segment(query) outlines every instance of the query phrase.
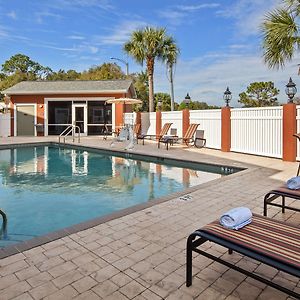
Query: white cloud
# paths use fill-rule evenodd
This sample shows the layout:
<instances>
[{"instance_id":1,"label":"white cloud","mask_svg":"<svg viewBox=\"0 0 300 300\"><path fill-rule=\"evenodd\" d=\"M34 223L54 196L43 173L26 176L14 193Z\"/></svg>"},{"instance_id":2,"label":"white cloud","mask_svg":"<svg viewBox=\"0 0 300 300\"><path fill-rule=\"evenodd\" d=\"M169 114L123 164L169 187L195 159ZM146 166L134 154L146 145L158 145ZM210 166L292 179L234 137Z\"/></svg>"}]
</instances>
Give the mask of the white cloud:
<instances>
[{"instance_id":1,"label":"white cloud","mask_svg":"<svg viewBox=\"0 0 300 300\"><path fill-rule=\"evenodd\" d=\"M220 58L207 65L204 63L207 57L198 57L194 59L185 61L179 60L176 69L175 79L174 82L176 101L180 103L188 91L192 99L206 102L211 105L224 105L222 97L227 85L233 93L232 106L239 106L237 101L239 93L245 91L247 86L252 82L259 81L273 81L276 87L280 90L279 101L283 103L286 102L285 86L291 76L296 84L300 85L297 75L298 67L295 62L290 63L282 70L269 70L263 62L259 54L250 54L246 55L232 54L227 55L223 53ZM157 65L155 81L155 92L161 91L169 93L169 82L167 81L165 67Z\"/></svg>"},{"instance_id":2,"label":"white cloud","mask_svg":"<svg viewBox=\"0 0 300 300\"><path fill-rule=\"evenodd\" d=\"M45 18L53 18L57 20L63 19L62 18L62 16L58 14L49 12L47 11L43 11L45 12L38 12L34 15L36 15L36 21L41 24L42 23L43 23Z\"/></svg>"},{"instance_id":3,"label":"white cloud","mask_svg":"<svg viewBox=\"0 0 300 300\"><path fill-rule=\"evenodd\" d=\"M259 27L263 20L266 13L283 3L281 0L237 0L230 6L226 6L226 8L221 9L217 11L217 15L227 18L231 18L235 20L235 27L237 34L241 34L244 36L255 35L259 33Z\"/></svg>"},{"instance_id":4,"label":"white cloud","mask_svg":"<svg viewBox=\"0 0 300 300\"><path fill-rule=\"evenodd\" d=\"M6 14L9 18L10 18L14 20L18 19L17 18L17 15L15 11L11 11Z\"/></svg>"},{"instance_id":5,"label":"white cloud","mask_svg":"<svg viewBox=\"0 0 300 300\"><path fill-rule=\"evenodd\" d=\"M100 44L107 45L121 45L128 40L130 36L133 31L146 26L148 24L143 21L125 21L114 27L111 33L107 35L101 36L100 35L97 39Z\"/></svg>"},{"instance_id":6,"label":"white cloud","mask_svg":"<svg viewBox=\"0 0 300 300\"><path fill-rule=\"evenodd\" d=\"M218 3L202 3L204 4L192 5L178 5L177 7L179 10L184 11L190 12L197 11L202 9L211 8L215 8L220 6L220 4Z\"/></svg>"},{"instance_id":7,"label":"white cloud","mask_svg":"<svg viewBox=\"0 0 300 300\"><path fill-rule=\"evenodd\" d=\"M173 25L177 25L181 24L185 19L186 21L188 16L189 18L191 13L192 14L197 12L200 10L217 8L221 5L218 3L213 2L211 3L204 3L192 5L178 5L169 7L163 10L158 10L158 14L161 18L166 19L169 23Z\"/></svg>"},{"instance_id":8,"label":"white cloud","mask_svg":"<svg viewBox=\"0 0 300 300\"><path fill-rule=\"evenodd\" d=\"M85 40L85 37L84 36L76 35L71 35L66 37L69 39L74 40Z\"/></svg>"}]
</instances>

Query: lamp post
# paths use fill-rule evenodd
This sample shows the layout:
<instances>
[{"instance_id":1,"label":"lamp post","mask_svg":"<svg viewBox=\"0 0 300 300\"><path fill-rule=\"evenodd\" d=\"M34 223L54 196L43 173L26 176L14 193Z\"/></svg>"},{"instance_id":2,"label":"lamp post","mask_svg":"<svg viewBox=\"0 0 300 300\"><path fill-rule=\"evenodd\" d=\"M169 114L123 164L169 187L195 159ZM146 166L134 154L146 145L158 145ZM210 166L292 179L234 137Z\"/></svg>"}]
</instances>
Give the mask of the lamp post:
<instances>
[{"instance_id":1,"label":"lamp post","mask_svg":"<svg viewBox=\"0 0 300 300\"><path fill-rule=\"evenodd\" d=\"M125 64L126 66L126 74L128 77L129 73L129 63L128 62L124 60L119 58L111 57L110 59L119 61Z\"/></svg>"},{"instance_id":2,"label":"lamp post","mask_svg":"<svg viewBox=\"0 0 300 300\"><path fill-rule=\"evenodd\" d=\"M232 94L230 90L229 91L229 87L228 86L224 93L223 98L226 104L226 107L229 107L229 104L232 98Z\"/></svg>"},{"instance_id":3,"label":"lamp post","mask_svg":"<svg viewBox=\"0 0 300 300\"><path fill-rule=\"evenodd\" d=\"M161 111L162 109L162 102L160 98L157 103L157 111Z\"/></svg>"},{"instance_id":4,"label":"lamp post","mask_svg":"<svg viewBox=\"0 0 300 300\"><path fill-rule=\"evenodd\" d=\"M286 88L285 91L289 99L288 103L293 103L293 99L297 91L296 85L292 80L290 76L289 82L286 84Z\"/></svg>"},{"instance_id":5,"label":"lamp post","mask_svg":"<svg viewBox=\"0 0 300 300\"><path fill-rule=\"evenodd\" d=\"M191 98L189 94L188 92L183 101L183 103L187 104L186 105L188 109L189 107L190 102L191 104Z\"/></svg>"}]
</instances>

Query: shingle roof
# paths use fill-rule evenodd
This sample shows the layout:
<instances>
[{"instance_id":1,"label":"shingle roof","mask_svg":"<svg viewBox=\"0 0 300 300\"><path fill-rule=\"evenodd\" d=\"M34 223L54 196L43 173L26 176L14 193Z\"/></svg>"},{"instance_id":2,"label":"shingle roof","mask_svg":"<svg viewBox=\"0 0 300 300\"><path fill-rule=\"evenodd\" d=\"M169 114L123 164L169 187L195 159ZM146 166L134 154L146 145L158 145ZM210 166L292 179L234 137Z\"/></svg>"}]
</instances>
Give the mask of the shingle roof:
<instances>
[{"instance_id":1,"label":"shingle roof","mask_svg":"<svg viewBox=\"0 0 300 300\"><path fill-rule=\"evenodd\" d=\"M130 89L133 96L135 93L132 82L131 80L113 80L91 81L84 81L77 80L73 81L24 81L17 84L1 92L4 94L10 95L35 94L57 94L84 93L89 94L102 92L100 93L127 93Z\"/></svg>"}]
</instances>

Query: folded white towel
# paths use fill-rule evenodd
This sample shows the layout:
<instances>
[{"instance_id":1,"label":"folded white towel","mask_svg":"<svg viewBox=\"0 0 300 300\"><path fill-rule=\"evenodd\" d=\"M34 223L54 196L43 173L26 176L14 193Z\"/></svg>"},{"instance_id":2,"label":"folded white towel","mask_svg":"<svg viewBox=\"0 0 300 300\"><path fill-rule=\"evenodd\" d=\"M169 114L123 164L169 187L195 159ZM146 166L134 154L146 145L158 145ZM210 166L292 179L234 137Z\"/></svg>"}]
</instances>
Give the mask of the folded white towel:
<instances>
[{"instance_id":1,"label":"folded white towel","mask_svg":"<svg viewBox=\"0 0 300 300\"><path fill-rule=\"evenodd\" d=\"M225 227L229 229L233 229L237 230L252 222L252 213L250 209L246 207L238 207L233 209L232 209L225 213L220 217L220 224Z\"/></svg>"},{"instance_id":2,"label":"folded white towel","mask_svg":"<svg viewBox=\"0 0 300 300\"><path fill-rule=\"evenodd\" d=\"M287 188L295 190L298 189L300 189L300 176L295 176L297 177L293 177L288 180L286 184Z\"/></svg>"}]
</instances>

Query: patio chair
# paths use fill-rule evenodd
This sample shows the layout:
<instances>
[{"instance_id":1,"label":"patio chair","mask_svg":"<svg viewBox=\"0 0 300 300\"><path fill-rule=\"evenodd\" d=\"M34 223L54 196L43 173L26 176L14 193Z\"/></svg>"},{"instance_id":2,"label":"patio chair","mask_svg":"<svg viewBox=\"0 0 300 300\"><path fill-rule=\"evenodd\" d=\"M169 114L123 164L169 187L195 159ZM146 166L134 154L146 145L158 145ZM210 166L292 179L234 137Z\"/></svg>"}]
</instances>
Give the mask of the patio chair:
<instances>
[{"instance_id":1,"label":"patio chair","mask_svg":"<svg viewBox=\"0 0 300 300\"><path fill-rule=\"evenodd\" d=\"M137 135L138 137L140 131L141 125L140 123L136 123L135 125L134 123L133 129L134 137L137 138Z\"/></svg>"},{"instance_id":2,"label":"patio chair","mask_svg":"<svg viewBox=\"0 0 300 300\"><path fill-rule=\"evenodd\" d=\"M193 251L233 269L240 272L261 282L299 299L300 294L296 292L265 278L260 276L256 273L244 269L236 265L231 263L218 255L216 256L207 250L197 248L208 241L221 245L228 249L230 254L234 251L284 272L300 278L300 232L298 227L265 217L254 215L252 223L239 230L235 230L227 229L219 224L219 220L215 221L192 233L187 240L187 250L186 257L187 261L186 268L186 286L192 286L192 267Z\"/></svg>"},{"instance_id":3,"label":"patio chair","mask_svg":"<svg viewBox=\"0 0 300 300\"><path fill-rule=\"evenodd\" d=\"M280 207L282 211L282 213L285 213L285 209L287 209L299 212L300 210L299 208L288 206L286 206L286 201L285 203L286 197L291 198L295 200L300 200L300 190L295 190L289 189L284 186L282 186L272 190L265 195L264 200L264 216L267 216L267 207L268 205L276 207ZM281 196L281 203L274 203L273 201Z\"/></svg>"},{"instance_id":4,"label":"patio chair","mask_svg":"<svg viewBox=\"0 0 300 300\"><path fill-rule=\"evenodd\" d=\"M144 140L148 138L151 139L151 138L155 138L159 140L162 137L167 134L172 124L173 123L165 123L160 132L158 135L152 135L142 134L137 136L137 142L140 138L143 142L143 146L144 144Z\"/></svg>"},{"instance_id":5,"label":"patio chair","mask_svg":"<svg viewBox=\"0 0 300 300\"><path fill-rule=\"evenodd\" d=\"M182 138L180 138L176 136L172 137L173 136L163 136L159 139L158 144L158 148L160 148L160 143L165 143L167 150L169 149L169 146L173 145L173 144L178 142L181 141L187 145L187 146L191 145L195 145L195 136L194 138L197 129L200 124L199 124L194 123L190 124L185 134Z\"/></svg>"}]
</instances>

